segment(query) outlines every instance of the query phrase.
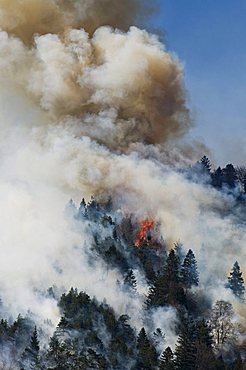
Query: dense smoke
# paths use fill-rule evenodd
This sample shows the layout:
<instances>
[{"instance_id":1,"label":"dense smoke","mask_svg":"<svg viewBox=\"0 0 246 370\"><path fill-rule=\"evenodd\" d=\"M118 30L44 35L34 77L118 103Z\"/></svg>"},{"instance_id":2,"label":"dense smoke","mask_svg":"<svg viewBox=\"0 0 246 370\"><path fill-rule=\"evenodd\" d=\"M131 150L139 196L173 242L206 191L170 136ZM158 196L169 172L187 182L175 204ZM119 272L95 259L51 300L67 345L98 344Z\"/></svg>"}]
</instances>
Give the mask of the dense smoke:
<instances>
[{"instance_id":1,"label":"dense smoke","mask_svg":"<svg viewBox=\"0 0 246 370\"><path fill-rule=\"evenodd\" d=\"M19 87L33 102L38 104L58 126L62 124L61 119L74 128L76 136L88 136L114 150L126 150L130 144L141 142L151 144L162 143L171 138L180 137L188 128L189 124L182 82L181 68L178 62L164 50L163 46L156 38L134 27L126 33L104 27L97 30L91 39L84 30L72 30L67 32L62 41L57 35L51 34L35 37L35 47L30 49L24 46L19 39L13 38L2 32L0 50L3 57L1 62L2 78L10 80Z\"/></svg>"},{"instance_id":2,"label":"dense smoke","mask_svg":"<svg viewBox=\"0 0 246 370\"><path fill-rule=\"evenodd\" d=\"M234 260L239 259L242 265L245 259L245 235L235 216L231 217L222 215L225 209L233 206L233 199L214 190L208 191L206 186L189 182L181 173L175 172L170 164L187 163L196 151L182 142L182 138L191 126L183 83L182 66L176 58L168 52L157 37L135 27L129 27L134 21L139 5L138 1L87 0L79 1L40 0L4 1L0 3L0 116L0 201L2 212L0 227L0 268L1 296L15 315L28 308L42 319L52 318L54 326L60 317L54 300L42 297L38 294L54 284L67 290L73 285L101 299L105 298L119 313L129 312L136 326L140 327L142 297L133 301L126 292L120 296L116 290L117 271L108 271L102 262L90 267L88 260L91 232L65 216L64 208L71 196L77 203L84 195L88 200L91 195L110 194L121 212L133 213L140 219L153 215L160 224L161 233L170 247L180 238L187 249L192 247L200 262L201 282L218 295L225 296L223 281ZM166 315L175 323L175 316L172 312Z\"/></svg>"},{"instance_id":3,"label":"dense smoke","mask_svg":"<svg viewBox=\"0 0 246 370\"><path fill-rule=\"evenodd\" d=\"M141 18L145 13L153 10L153 6L150 7L145 1L133 0L125 0L123 3L116 0L84 0L80 1L64 0L21 0L23 1L14 0L10 2L6 0L1 0L0 19L1 28L16 36L26 43L29 44L33 42L33 38L35 34L45 34L49 33L62 34L69 28L83 28L91 34L99 27L106 25L119 28L126 31L134 22L136 17Z\"/></svg>"}]
</instances>

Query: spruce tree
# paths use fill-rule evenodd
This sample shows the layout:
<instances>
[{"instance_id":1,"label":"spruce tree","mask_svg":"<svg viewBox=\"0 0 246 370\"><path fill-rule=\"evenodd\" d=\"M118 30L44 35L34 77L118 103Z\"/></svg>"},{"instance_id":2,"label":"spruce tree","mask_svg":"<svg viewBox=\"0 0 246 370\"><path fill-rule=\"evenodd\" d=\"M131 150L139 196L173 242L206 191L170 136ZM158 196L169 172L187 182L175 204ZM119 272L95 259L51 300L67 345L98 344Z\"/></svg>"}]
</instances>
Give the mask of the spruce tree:
<instances>
[{"instance_id":1,"label":"spruce tree","mask_svg":"<svg viewBox=\"0 0 246 370\"><path fill-rule=\"evenodd\" d=\"M154 343L157 348L161 346L162 348L165 341L165 335L160 328L157 328L153 334Z\"/></svg>"},{"instance_id":2,"label":"spruce tree","mask_svg":"<svg viewBox=\"0 0 246 370\"><path fill-rule=\"evenodd\" d=\"M36 325L35 327L30 340L30 344L25 350L22 357L23 362L31 369L36 370L40 368L40 364L39 351L40 349L37 331Z\"/></svg>"},{"instance_id":3,"label":"spruce tree","mask_svg":"<svg viewBox=\"0 0 246 370\"><path fill-rule=\"evenodd\" d=\"M163 352L160 358L159 369L160 370L175 370L174 357L174 355L170 347L167 347Z\"/></svg>"},{"instance_id":4,"label":"spruce tree","mask_svg":"<svg viewBox=\"0 0 246 370\"><path fill-rule=\"evenodd\" d=\"M142 328L139 333L138 337L137 338L137 351L138 349L137 362L135 368L136 369L147 370L151 370L156 368L157 362L157 354L155 348L148 338L148 337L144 328Z\"/></svg>"},{"instance_id":5,"label":"spruce tree","mask_svg":"<svg viewBox=\"0 0 246 370\"><path fill-rule=\"evenodd\" d=\"M148 308L169 305L186 305L186 298L183 287L182 288L179 275L180 265L179 259L176 255L173 249L170 252L166 262L166 265L162 274L157 275L155 280L152 286L149 290L146 303Z\"/></svg>"},{"instance_id":6,"label":"spruce tree","mask_svg":"<svg viewBox=\"0 0 246 370\"><path fill-rule=\"evenodd\" d=\"M197 264L194 253L190 248L186 256L182 265L181 272L181 280L184 285L186 288L190 288L193 286L198 286L199 280L197 268Z\"/></svg>"},{"instance_id":7,"label":"spruce tree","mask_svg":"<svg viewBox=\"0 0 246 370\"><path fill-rule=\"evenodd\" d=\"M65 345L59 341L56 332L50 339L49 347L47 356L49 360L50 361L56 365L61 367L65 362L66 358L66 352Z\"/></svg>"},{"instance_id":8,"label":"spruce tree","mask_svg":"<svg viewBox=\"0 0 246 370\"><path fill-rule=\"evenodd\" d=\"M212 349L213 339L210 328L204 319L202 319L196 323L196 369L199 370L214 370L215 368L215 363L216 361L215 356Z\"/></svg>"},{"instance_id":9,"label":"spruce tree","mask_svg":"<svg viewBox=\"0 0 246 370\"><path fill-rule=\"evenodd\" d=\"M164 271L164 275L165 277L169 282L174 284L179 282L180 280L179 275L180 263L179 259L176 255L174 250L172 248L167 258L166 265Z\"/></svg>"},{"instance_id":10,"label":"spruce tree","mask_svg":"<svg viewBox=\"0 0 246 370\"><path fill-rule=\"evenodd\" d=\"M222 167L219 167L213 172L212 177L212 185L216 188L221 189L223 184L223 172L221 168Z\"/></svg>"},{"instance_id":11,"label":"spruce tree","mask_svg":"<svg viewBox=\"0 0 246 370\"><path fill-rule=\"evenodd\" d=\"M33 352L38 354L39 350L40 350L38 336L37 331L37 327L35 326L33 333L31 337L30 346L30 348Z\"/></svg>"},{"instance_id":12,"label":"spruce tree","mask_svg":"<svg viewBox=\"0 0 246 370\"><path fill-rule=\"evenodd\" d=\"M236 261L228 278L228 287L232 290L233 294L243 302L244 300L244 293L245 289L244 284L244 280L242 276L242 272L240 271L240 267L237 261Z\"/></svg>"},{"instance_id":13,"label":"spruce tree","mask_svg":"<svg viewBox=\"0 0 246 370\"><path fill-rule=\"evenodd\" d=\"M236 171L233 165L231 164L227 164L225 168L223 169L224 181L228 187L232 189L235 188L237 179L238 179Z\"/></svg>"},{"instance_id":14,"label":"spruce tree","mask_svg":"<svg viewBox=\"0 0 246 370\"><path fill-rule=\"evenodd\" d=\"M86 203L84 198L83 197L79 207L78 213L78 217L81 218L87 218L87 208Z\"/></svg>"},{"instance_id":15,"label":"spruce tree","mask_svg":"<svg viewBox=\"0 0 246 370\"><path fill-rule=\"evenodd\" d=\"M178 241L178 243L177 241L174 245L174 250L175 254L179 260L180 261L184 259L185 255L184 247L182 243Z\"/></svg>"},{"instance_id":16,"label":"spruce tree","mask_svg":"<svg viewBox=\"0 0 246 370\"><path fill-rule=\"evenodd\" d=\"M209 157L203 156L199 162L201 166L203 171L208 174L210 174L211 167L211 163L209 159L207 158Z\"/></svg>"},{"instance_id":17,"label":"spruce tree","mask_svg":"<svg viewBox=\"0 0 246 370\"><path fill-rule=\"evenodd\" d=\"M195 342L196 338L196 329L194 323L192 319L183 319L181 330L180 334L178 338L175 353L175 370L191 370L196 369L196 346Z\"/></svg>"}]
</instances>

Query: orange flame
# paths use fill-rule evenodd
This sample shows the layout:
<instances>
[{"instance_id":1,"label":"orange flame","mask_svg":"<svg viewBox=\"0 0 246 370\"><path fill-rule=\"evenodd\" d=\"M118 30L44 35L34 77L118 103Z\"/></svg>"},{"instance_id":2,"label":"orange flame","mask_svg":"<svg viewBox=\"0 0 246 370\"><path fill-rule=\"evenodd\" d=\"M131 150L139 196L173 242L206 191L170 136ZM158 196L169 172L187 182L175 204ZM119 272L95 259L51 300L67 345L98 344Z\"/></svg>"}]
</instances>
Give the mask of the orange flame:
<instances>
[{"instance_id":1,"label":"orange flame","mask_svg":"<svg viewBox=\"0 0 246 370\"><path fill-rule=\"evenodd\" d=\"M155 225L154 224L154 220L152 219L148 220L148 219L141 221L141 228L138 234L138 238L134 245L139 248L144 241L149 241L151 238L151 230L153 230Z\"/></svg>"}]
</instances>

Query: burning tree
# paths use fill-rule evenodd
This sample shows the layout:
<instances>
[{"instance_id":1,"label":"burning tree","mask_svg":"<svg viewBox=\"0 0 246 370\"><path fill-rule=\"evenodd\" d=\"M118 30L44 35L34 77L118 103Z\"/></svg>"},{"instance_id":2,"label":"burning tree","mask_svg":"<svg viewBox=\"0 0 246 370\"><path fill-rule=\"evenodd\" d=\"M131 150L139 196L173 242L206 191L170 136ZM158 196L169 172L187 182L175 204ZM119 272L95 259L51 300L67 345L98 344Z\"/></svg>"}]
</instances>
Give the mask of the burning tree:
<instances>
[{"instance_id":1,"label":"burning tree","mask_svg":"<svg viewBox=\"0 0 246 370\"><path fill-rule=\"evenodd\" d=\"M139 247L145 242L149 243L152 238L152 230L153 230L155 226L154 221L153 219L148 220L148 219L141 221L141 228L138 234L138 238L134 245L137 247Z\"/></svg>"}]
</instances>

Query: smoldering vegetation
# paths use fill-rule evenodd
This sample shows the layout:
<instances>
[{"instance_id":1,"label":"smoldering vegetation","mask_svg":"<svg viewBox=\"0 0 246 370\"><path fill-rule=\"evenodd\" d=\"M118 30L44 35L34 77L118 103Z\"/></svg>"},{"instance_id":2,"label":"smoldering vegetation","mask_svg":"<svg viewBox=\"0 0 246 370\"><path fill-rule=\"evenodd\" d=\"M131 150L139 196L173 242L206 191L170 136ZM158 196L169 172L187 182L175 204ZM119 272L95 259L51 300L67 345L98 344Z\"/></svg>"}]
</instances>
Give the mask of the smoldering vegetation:
<instances>
[{"instance_id":1,"label":"smoldering vegetation","mask_svg":"<svg viewBox=\"0 0 246 370\"><path fill-rule=\"evenodd\" d=\"M56 309L57 321L56 327L48 312L35 312L35 305L26 306L26 312L14 319L10 315L13 307L1 304L0 340L0 356L2 368L21 369L164 369L168 366L172 369L194 368L201 369L216 369L222 366L232 369L243 368L244 344L244 282L238 261L231 265L231 272L217 273L209 271L210 277L204 270L204 261L197 261L193 250L177 241L171 248L161 233L160 223L151 218L140 221L138 217L119 211L115 202L109 195L104 194L87 202L83 199L77 206L71 198L64 211L65 217L70 226L90 237L83 245L74 245L70 251L70 259L64 266L62 256L55 261L52 266L58 285L54 284L44 291L32 286L33 300L37 301L44 311L46 305ZM211 171L208 158L204 157L191 168L186 168L186 175L197 180L197 174L208 191L212 191L214 186L224 195L229 192L234 201L233 208L241 209L246 203L246 194L238 175L240 171L234 169L234 177L227 176L228 166L223 169L223 186L218 189L214 182L218 171ZM69 262L82 257L79 261L80 277L76 277L81 291L74 287L67 289L60 284L62 275L68 276L66 269ZM217 217L221 217L221 209L216 209Z\"/></svg>"},{"instance_id":2,"label":"smoldering vegetation","mask_svg":"<svg viewBox=\"0 0 246 370\"><path fill-rule=\"evenodd\" d=\"M242 368L244 356L245 314L243 273L245 273L245 168L229 164L224 168L212 168L206 155L210 152L201 142L189 140L189 129L194 125L189 111L183 79L183 67L175 55L171 54L157 37L135 26L152 9L147 2L132 0L121 2L115 0L89 1L34 0L4 1L0 3L0 200L1 207L0 238L0 294L1 298L0 347L1 369L22 369L193 369Z\"/></svg>"}]
</instances>

